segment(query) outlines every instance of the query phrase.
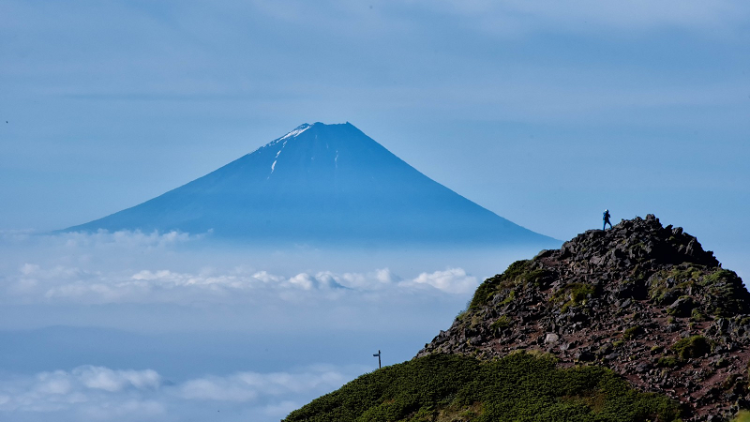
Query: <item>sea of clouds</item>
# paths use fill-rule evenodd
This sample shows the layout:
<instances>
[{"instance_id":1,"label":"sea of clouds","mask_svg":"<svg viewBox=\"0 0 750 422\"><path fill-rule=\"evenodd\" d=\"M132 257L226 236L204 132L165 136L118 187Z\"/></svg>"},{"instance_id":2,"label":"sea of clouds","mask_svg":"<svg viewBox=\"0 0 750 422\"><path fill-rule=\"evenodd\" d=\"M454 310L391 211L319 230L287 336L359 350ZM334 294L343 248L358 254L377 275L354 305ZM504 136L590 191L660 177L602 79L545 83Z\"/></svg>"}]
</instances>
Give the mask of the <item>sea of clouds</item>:
<instances>
[{"instance_id":1,"label":"sea of clouds","mask_svg":"<svg viewBox=\"0 0 750 422\"><path fill-rule=\"evenodd\" d=\"M482 278L503 270L514 257L493 251L323 250L305 246L282 250L240 248L210 243L205 237L181 233L101 232L91 234L0 232L0 344L0 420L39 421L117 420L122 421L175 420L278 421L292 410L377 367L372 354L382 349L384 364L394 364L410 358L441 329L446 329L471 297Z\"/></svg>"},{"instance_id":2,"label":"sea of clouds","mask_svg":"<svg viewBox=\"0 0 750 422\"><path fill-rule=\"evenodd\" d=\"M386 268L378 269L365 273L321 271L315 272L300 272L291 276L285 276L242 266L224 270L213 268L205 268L197 272L184 272L167 269L118 270L109 272L88 269L80 266L50 265L23 263L15 273L6 274L1 301L9 301L17 303L53 303L57 302L91 304L120 303L166 303L189 304L197 301L226 303L235 302L256 302L270 297L288 301L316 299L338 300L344 297L364 293L379 293L384 296L419 290L432 289L451 294L468 294L478 286L477 278L467 274L463 268L452 268L421 273L412 278L403 279Z\"/></svg>"},{"instance_id":3,"label":"sea of clouds","mask_svg":"<svg viewBox=\"0 0 750 422\"><path fill-rule=\"evenodd\" d=\"M148 421L225 420L278 420L314 397L327 393L367 370L362 367L319 365L288 372L239 372L223 376L205 376L174 383L152 370L122 370L88 365L65 370L60 370L8 377L0 380L0 415L5 420L28 421L116 421L127 420Z\"/></svg>"},{"instance_id":4,"label":"sea of clouds","mask_svg":"<svg viewBox=\"0 0 750 422\"><path fill-rule=\"evenodd\" d=\"M340 299L349 295L378 292L383 295L402 294L406 292L433 290L450 294L467 294L473 292L479 283L477 277L470 275L462 268L447 268L424 272L405 278L395 274L388 268L376 268L366 272L339 272L328 270L296 270L295 262L283 262L284 259L296 260L302 252L295 257L272 252L262 256L254 251L229 268L213 262L211 256L218 253L204 250L174 249L194 241L200 242L200 238L175 232L165 234L133 232L99 233L94 234L70 233L53 236L39 236L15 233L4 234L1 245L11 256L2 266L2 301L14 303L70 303L93 304L116 303L168 303L187 304L195 302L255 302L273 297L282 300L308 299L313 295L318 298ZM195 262L195 255L202 255L200 268L190 271L166 267L180 261L179 257L188 257L191 263ZM264 264L285 271L278 273L261 268Z\"/></svg>"}]
</instances>

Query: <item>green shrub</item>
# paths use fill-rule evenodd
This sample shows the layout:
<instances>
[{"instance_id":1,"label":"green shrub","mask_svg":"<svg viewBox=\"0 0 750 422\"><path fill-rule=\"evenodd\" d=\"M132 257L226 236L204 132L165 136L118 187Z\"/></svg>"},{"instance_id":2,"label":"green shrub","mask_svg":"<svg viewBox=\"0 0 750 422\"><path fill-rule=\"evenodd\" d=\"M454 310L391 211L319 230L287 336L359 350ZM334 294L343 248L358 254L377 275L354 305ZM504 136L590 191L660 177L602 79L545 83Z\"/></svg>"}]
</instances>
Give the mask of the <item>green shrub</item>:
<instances>
[{"instance_id":1,"label":"green shrub","mask_svg":"<svg viewBox=\"0 0 750 422\"><path fill-rule=\"evenodd\" d=\"M573 306L577 306L583 303L589 296L596 297L599 293L599 287L595 285L584 283L571 283L564 286L551 297L551 302L558 303L564 302L561 308L561 312L566 312L569 307Z\"/></svg>"},{"instance_id":2,"label":"green shrub","mask_svg":"<svg viewBox=\"0 0 750 422\"><path fill-rule=\"evenodd\" d=\"M714 316L729 317L737 315L750 313L750 296L742 281L735 272L723 269L710 269L696 264L684 268L678 267L668 270L661 270L649 279L649 297L657 303L661 303L667 296L682 295L688 287L692 288L694 294L699 294L708 298L708 306L702 311L708 316Z\"/></svg>"},{"instance_id":3,"label":"green shrub","mask_svg":"<svg viewBox=\"0 0 750 422\"><path fill-rule=\"evenodd\" d=\"M676 267L669 270L662 270L658 272L651 278L648 291L650 299L658 303L662 303L666 296L676 290L680 294L688 287L697 285L702 278L704 267L694 264L685 268ZM668 287L670 279L672 283L672 287Z\"/></svg>"},{"instance_id":4,"label":"green shrub","mask_svg":"<svg viewBox=\"0 0 750 422\"><path fill-rule=\"evenodd\" d=\"M691 313L691 315L690 319L696 322L698 322L706 320L706 316L702 314L698 308L694 308Z\"/></svg>"},{"instance_id":5,"label":"green shrub","mask_svg":"<svg viewBox=\"0 0 750 422\"><path fill-rule=\"evenodd\" d=\"M471 301L469 308L471 310L475 310L487 305L494 295L505 289L511 289L517 287L524 288L533 287L545 289L554 278L554 273L548 270L542 269L531 269L532 261L528 260L521 260L513 263L508 267L504 273L495 276L484 281L477 289ZM504 301L501 305L508 303Z\"/></svg>"},{"instance_id":6,"label":"green shrub","mask_svg":"<svg viewBox=\"0 0 750 422\"><path fill-rule=\"evenodd\" d=\"M501 315L491 326L491 328L495 330L499 329L503 329L507 328L511 325L512 319L506 315Z\"/></svg>"},{"instance_id":7,"label":"green shrub","mask_svg":"<svg viewBox=\"0 0 750 422\"><path fill-rule=\"evenodd\" d=\"M698 335L690 337L684 338L675 343L671 348L677 355L679 358L684 359L695 358L700 357L711 351L712 347L711 343L705 337Z\"/></svg>"},{"instance_id":8,"label":"green shrub","mask_svg":"<svg viewBox=\"0 0 750 422\"><path fill-rule=\"evenodd\" d=\"M503 274L497 275L484 281L476 290L469 307L470 310L478 309L486 305L498 291L504 288L512 287L514 281L528 271L529 260L521 260L513 263L509 266Z\"/></svg>"},{"instance_id":9,"label":"green shrub","mask_svg":"<svg viewBox=\"0 0 750 422\"><path fill-rule=\"evenodd\" d=\"M657 364L660 367L664 367L669 368L676 367L679 363L675 357L671 356L665 356L658 359Z\"/></svg>"},{"instance_id":10,"label":"green shrub","mask_svg":"<svg viewBox=\"0 0 750 422\"><path fill-rule=\"evenodd\" d=\"M534 286L538 288L545 289L548 285L550 281L554 278L554 274L547 270L543 269L538 269L525 273L521 276L525 284Z\"/></svg>"},{"instance_id":11,"label":"green shrub","mask_svg":"<svg viewBox=\"0 0 750 422\"><path fill-rule=\"evenodd\" d=\"M512 302L516 298L516 294L515 290L510 290L505 299L498 304L499 306L503 306L508 304Z\"/></svg>"},{"instance_id":12,"label":"green shrub","mask_svg":"<svg viewBox=\"0 0 750 422\"><path fill-rule=\"evenodd\" d=\"M594 286L586 284L573 283L569 288L570 294L570 300L579 303L587 299L589 295L595 295L595 290Z\"/></svg>"},{"instance_id":13,"label":"green shrub","mask_svg":"<svg viewBox=\"0 0 750 422\"><path fill-rule=\"evenodd\" d=\"M638 336L643 333L643 328L639 326L634 326L625 330L623 334L623 339L625 340L629 340L634 339Z\"/></svg>"},{"instance_id":14,"label":"green shrub","mask_svg":"<svg viewBox=\"0 0 750 422\"><path fill-rule=\"evenodd\" d=\"M742 281L735 272L728 270L721 269L706 276L703 281L704 289L711 300L710 301L713 307L712 311L713 315L724 317L730 317L740 314L745 314L750 313L748 305L750 302L750 296Z\"/></svg>"}]
</instances>

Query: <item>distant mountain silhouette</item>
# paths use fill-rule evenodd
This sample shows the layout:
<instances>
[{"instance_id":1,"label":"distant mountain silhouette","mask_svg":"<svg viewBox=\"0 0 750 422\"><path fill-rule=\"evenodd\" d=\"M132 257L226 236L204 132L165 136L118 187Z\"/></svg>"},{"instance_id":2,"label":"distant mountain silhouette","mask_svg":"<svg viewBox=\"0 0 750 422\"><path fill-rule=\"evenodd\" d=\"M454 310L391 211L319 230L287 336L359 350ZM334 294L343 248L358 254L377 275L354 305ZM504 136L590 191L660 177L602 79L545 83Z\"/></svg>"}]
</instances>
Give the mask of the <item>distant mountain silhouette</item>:
<instances>
[{"instance_id":1,"label":"distant mountain silhouette","mask_svg":"<svg viewBox=\"0 0 750 422\"><path fill-rule=\"evenodd\" d=\"M214 237L253 242L372 243L479 243L501 245L559 245L558 241L523 228L468 200L422 174L349 123L330 125L317 123L302 125L287 134L207 175L141 204L91 222L65 229L69 231L123 230L162 231L178 230L193 233L212 231Z\"/></svg>"}]
</instances>

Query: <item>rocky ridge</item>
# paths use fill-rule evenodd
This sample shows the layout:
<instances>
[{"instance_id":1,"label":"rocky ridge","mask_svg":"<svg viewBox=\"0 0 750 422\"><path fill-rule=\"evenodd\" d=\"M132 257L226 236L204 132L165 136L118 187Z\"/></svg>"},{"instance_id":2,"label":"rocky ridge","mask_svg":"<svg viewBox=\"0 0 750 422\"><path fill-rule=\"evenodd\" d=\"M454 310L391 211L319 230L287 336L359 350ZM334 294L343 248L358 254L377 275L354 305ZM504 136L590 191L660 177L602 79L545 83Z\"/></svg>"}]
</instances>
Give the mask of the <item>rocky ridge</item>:
<instances>
[{"instance_id":1,"label":"rocky ridge","mask_svg":"<svg viewBox=\"0 0 750 422\"><path fill-rule=\"evenodd\" d=\"M663 226L655 216L649 215L644 219L624 220L608 231L590 230L565 243L559 250L545 250L530 260L514 262L504 273L487 280L478 288L467 310L459 315L448 331L441 331L416 357L421 357L437 353L466 355L488 360L522 350L537 350L554 355L560 366L599 365L612 369L639 390L664 394L681 402L683 421L721 421L731 419L739 409L750 409L750 393L748 389L748 363L750 359L750 295L735 272L723 269L711 251L705 251L697 240L678 227Z\"/></svg>"}]
</instances>

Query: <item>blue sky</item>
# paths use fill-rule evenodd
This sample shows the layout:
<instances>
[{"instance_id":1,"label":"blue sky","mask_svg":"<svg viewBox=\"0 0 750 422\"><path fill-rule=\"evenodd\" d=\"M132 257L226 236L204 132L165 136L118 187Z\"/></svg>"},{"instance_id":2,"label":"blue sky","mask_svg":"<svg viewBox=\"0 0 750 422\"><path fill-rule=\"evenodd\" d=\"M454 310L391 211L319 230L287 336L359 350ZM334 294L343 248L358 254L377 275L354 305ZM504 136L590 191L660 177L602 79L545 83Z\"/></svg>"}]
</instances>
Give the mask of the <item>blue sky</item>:
<instances>
[{"instance_id":1,"label":"blue sky","mask_svg":"<svg viewBox=\"0 0 750 422\"><path fill-rule=\"evenodd\" d=\"M533 230L563 240L600 225L602 209L610 208L614 221L654 212L665 223L684 227L729 268L749 276L750 228L750 47L750 4L742 1L491 1L487 0L329 1L26 1L0 0L0 253L0 281L4 292L3 333L60 325L101 327L146 335L207 332L227 332L218 345L240 332L257 337L263 333L236 323L244 318L284 332L304 319L306 332L325 337L334 321L350 321L332 332L358 332L355 343L375 347L402 344L397 354L403 360L450 322L482 278L503 270L512 257L424 256L406 263L387 253L336 260L314 251L261 254L191 250L201 240L170 234L35 238L24 235L23 230L47 231L82 223L142 202L201 176L253 150L304 123L349 121L426 175L504 217ZM37 421L56 411L57 420L102 419L162 420L178 408L188 414L223 390L236 392L236 418L279 420L278 415L360 372L371 361L341 358L356 351L343 340L329 340L346 350L326 361L323 351L294 367L270 367L259 358L231 368L207 365L203 373L189 373L144 360L125 363L107 358L110 348L82 350L77 358L47 357L48 367L28 360L27 372L0 368L0 412L13 410ZM278 388L276 396L256 392L246 373L277 379L290 375L324 380L303 391ZM368 331L371 316L392 312L391 337ZM325 279L351 283L350 290L329 295ZM324 305L309 308L293 305L315 299ZM27 407L34 402L50 404L44 411ZM90 399L88 408L75 401L82 394ZM115 416L100 413L108 407L122 410ZM401 341L422 336L414 345Z\"/></svg>"},{"instance_id":2,"label":"blue sky","mask_svg":"<svg viewBox=\"0 0 750 422\"><path fill-rule=\"evenodd\" d=\"M749 7L740 1L677 1L622 3L589 1L553 2L348 1L146 2L25 2L4 0L0 5L2 117L0 170L1 228L53 229L80 223L140 202L200 176L280 136L303 122L350 122L431 177L514 222L563 240L597 223L603 208L611 208L615 219L654 212L663 219L722 242L743 243L750 227L741 217L748 211L750 78Z\"/></svg>"}]
</instances>

